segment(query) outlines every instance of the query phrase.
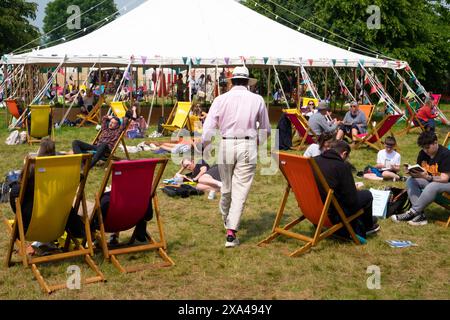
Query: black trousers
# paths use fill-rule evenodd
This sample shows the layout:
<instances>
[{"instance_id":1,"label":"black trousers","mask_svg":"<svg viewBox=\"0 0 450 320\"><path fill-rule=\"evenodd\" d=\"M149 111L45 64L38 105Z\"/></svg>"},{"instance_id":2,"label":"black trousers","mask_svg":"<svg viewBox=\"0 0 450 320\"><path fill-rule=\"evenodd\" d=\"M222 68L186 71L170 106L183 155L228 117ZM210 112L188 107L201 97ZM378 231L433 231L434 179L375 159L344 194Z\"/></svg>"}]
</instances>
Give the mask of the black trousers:
<instances>
[{"instance_id":1,"label":"black trousers","mask_svg":"<svg viewBox=\"0 0 450 320\"><path fill-rule=\"evenodd\" d=\"M373 219L372 208L373 196L369 190L358 190L355 196L355 200L357 204L356 211L343 207L343 210L346 216L348 217L354 214L361 209L363 209L363 214L353 221L351 224L357 234L363 237L366 237L366 230L373 228ZM329 216L331 222L335 224L339 223L341 221L339 216L335 213ZM345 237L349 236L348 231L344 228L338 231L338 234Z\"/></svg>"},{"instance_id":2,"label":"black trousers","mask_svg":"<svg viewBox=\"0 0 450 320\"><path fill-rule=\"evenodd\" d=\"M104 144L92 145L79 140L74 140L72 143L72 147L73 151L75 154L86 153L87 151L94 150L96 151L95 155L94 155L91 163L91 167L92 167L101 159L108 153L111 152L108 145Z\"/></svg>"}]
</instances>

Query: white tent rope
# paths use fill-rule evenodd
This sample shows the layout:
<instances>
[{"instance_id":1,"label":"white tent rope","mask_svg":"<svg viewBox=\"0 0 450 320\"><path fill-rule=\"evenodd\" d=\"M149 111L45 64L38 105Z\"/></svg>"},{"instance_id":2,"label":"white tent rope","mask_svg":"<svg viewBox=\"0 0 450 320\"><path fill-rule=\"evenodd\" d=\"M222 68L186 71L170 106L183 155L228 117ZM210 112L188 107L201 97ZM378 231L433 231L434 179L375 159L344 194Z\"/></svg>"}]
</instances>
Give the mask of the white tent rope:
<instances>
[{"instance_id":1,"label":"white tent rope","mask_svg":"<svg viewBox=\"0 0 450 320\"><path fill-rule=\"evenodd\" d=\"M120 93L123 88L123 86L125 83L125 81L124 81L126 77L124 77L128 74L128 70L129 70L133 60L132 56L126 68L118 87L114 97L113 100L113 102L117 101L118 96L120 96Z\"/></svg>"},{"instance_id":2,"label":"white tent rope","mask_svg":"<svg viewBox=\"0 0 450 320\"><path fill-rule=\"evenodd\" d=\"M423 104L424 102L408 84L406 80L397 72L396 71L396 76L401 80L403 84L407 87L408 91L414 94L414 97L419 104ZM419 84L418 83L419 88L423 88L422 89L426 95L427 96L429 96L425 89L415 75L411 69L411 75L407 70L406 72L411 76L415 78ZM436 105L436 108L440 117L448 124L450 124L449 120L447 118L443 112Z\"/></svg>"},{"instance_id":3,"label":"white tent rope","mask_svg":"<svg viewBox=\"0 0 450 320\"><path fill-rule=\"evenodd\" d=\"M402 118L406 117L405 116L401 109L400 109L390 96L385 90L381 83L376 81L372 75L365 69L363 65L359 62L359 64L361 68L367 76L371 85L371 86L376 88L376 93L388 103L388 107L393 111L399 114L403 115Z\"/></svg>"},{"instance_id":4,"label":"white tent rope","mask_svg":"<svg viewBox=\"0 0 450 320\"><path fill-rule=\"evenodd\" d=\"M370 54L376 54L374 55L394 60L396 59L394 59L383 54L383 53L376 50L372 49L366 44L362 45L351 40L325 28L301 16L295 12L286 8L283 6L271 0L267 0L276 6L297 17L328 33L348 42L349 43L358 47L362 48L361 51L364 50L363 52ZM252 0L256 3L258 3L254 0ZM321 35L316 35L319 36Z\"/></svg>"},{"instance_id":5,"label":"white tent rope","mask_svg":"<svg viewBox=\"0 0 450 320\"><path fill-rule=\"evenodd\" d=\"M158 85L159 87L160 79L162 77L157 77L156 85L152 96L151 104L147 121L148 126L150 123L151 117L153 109L155 98L157 91ZM162 62L161 62L158 69L155 69L155 71L161 68L162 64Z\"/></svg>"},{"instance_id":6,"label":"white tent rope","mask_svg":"<svg viewBox=\"0 0 450 320\"><path fill-rule=\"evenodd\" d=\"M274 70L276 81L277 81L279 86L280 86L287 108L288 109L290 108L289 103L286 97L283 87L279 78L279 76L274 64L272 64Z\"/></svg>"},{"instance_id":7,"label":"white tent rope","mask_svg":"<svg viewBox=\"0 0 450 320\"><path fill-rule=\"evenodd\" d=\"M74 98L65 114L60 122L59 126L62 126L64 123L73 106L77 100L78 96L79 96L81 91L79 85L78 90L78 91ZM93 70L93 69L97 63L96 61L90 68L85 80L84 80L82 85L85 86L89 77Z\"/></svg>"},{"instance_id":8,"label":"white tent rope","mask_svg":"<svg viewBox=\"0 0 450 320\"><path fill-rule=\"evenodd\" d=\"M46 84L42 90L38 93L34 99L33 99L31 104L34 104L35 102L40 100L51 85L53 80L66 60L66 55L55 69L50 78L48 79Z\"/></svg>"},{"instance_id":9,"label":"white tent rope","mask_svg":"<svg viewBox=\"0 0 450 320\"><path fill-rule=\"evenodd\" d=\"M64 23L56 27L50 31L41 35L37 38L34 39L22 46L16 49L9 54L13 54L15 53L21 49L38 40L53 33L55 31L59 29L67 24L67 22L64 22ZM74 17L73 19L82 18L80 17L87 13L106 2L108 0L103 0L103 1L99 3L87 10Z\"/></svg>"},{"instance_id":10,"label":"white tent rope","mask_svg":"<svg viewBox=\"0 0 450 320\"><path fill-rule=\"evenodd\" d=\"M320 96L316 90L313 85L313 83L309 75L303 65L301 65L301 70L302 76L307 85L307 88L309 88L312 94L315 99L321 100Z\"/></svg>"},{"instance_id":11,"label":"white tent rope","mask_svg":"<svg viewBox=\"0 0 450 320\"><path fill-rule=\"evenodd\" d=\"M20 76L19 76L18 85L15 90L14 93L13 93L7 98L10 99L16 96L16 94L22 81L23 76L25 68L25 64L24 64L20 71ZM17 75L13 78L16 78L18 75Z\"/></svg>"},{"instance_id":12,"label":"white tent rope","mask_svg":"<svg viewBox=\"0 0 450 320\"><path fill-rule=\"evenodd\" d=\"M342 43L340 42L329 39L315 33L304 28L302 28L290 21L274 13L263 6L259 6L266 11L274 16L275 16L276 20L279 18L280 19L291 25L294 29L298 31L301 29L307 33L313 36L318 40L325 42L325 38L329 43L333 43L336 46L342 48L343 48L349 51L352 49L356 52L358 51L364 54L370 55L374 54L361 49L353 48L346 46L344 47ZM391 60L396 60L383 55L382 56L387 58ZM255 3L257 2L253 0Z\"/></svg>"},{"instance_id":13,"label":"white tent rope","mask_svg":"<svg viewBox=\"0 0 450 320\"><path fill-rule=\"evenodd\" d=\"M336 69L335 69L333 65L331 65L332 70L334 71L339 80L341 85L345 88L350 96L353 100L353 101L357 102L357 101L350 91L346 85L344 81L340 76L340 75Z\"/></svg>"},{"instance_id":14,"label":"white tent rope","mask_svg":"<svg viewBox=\"0 0 450 320\"><path fill-rule=\"evenodd\" d=\"M12 72L4 79L0 86L0 92L3 92L4 88L5 87L7 86L9 82L15 78L19 72L21 72L22 69L21 68L25 66L25 64L21 64L14 68L13 68Z\"/></svg>"}]
</instances>

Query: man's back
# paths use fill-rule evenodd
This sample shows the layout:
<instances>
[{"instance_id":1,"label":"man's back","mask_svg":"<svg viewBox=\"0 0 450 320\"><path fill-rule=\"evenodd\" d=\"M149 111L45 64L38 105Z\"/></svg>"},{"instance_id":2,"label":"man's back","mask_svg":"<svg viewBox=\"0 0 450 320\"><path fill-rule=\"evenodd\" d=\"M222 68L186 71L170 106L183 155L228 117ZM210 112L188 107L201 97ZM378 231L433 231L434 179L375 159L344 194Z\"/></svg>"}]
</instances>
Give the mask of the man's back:
<instances>
[{"instance_id":1,"label":"man's back","mask_svg":"<svg viewBox=\"0 0 450 320\"><path fill-rule=\"evenodd\" d=\"M264 101L262 97L249 91L243 86L235 86L228 92L216 98L213 103L210 109L204 125L204 132L210 129L219 128L223 136L243 137L247 136L256 137L257 123L259 121L259 128L270 131L270 125L267 112Z\"/></svg>"},{"instance_id":2,"label":"man's back","mask_svg":"<svg viewBox=\"0 0 450 320\"><path fill-rule=\"evenodd\" d=\"M315 112L317 113L312 114L309 119L308 124L311 129L315 134L319 136L320 135L324 132L325 132L324 124L326 121L325 117L319 112Z\"/></svg>"}]
</instances>

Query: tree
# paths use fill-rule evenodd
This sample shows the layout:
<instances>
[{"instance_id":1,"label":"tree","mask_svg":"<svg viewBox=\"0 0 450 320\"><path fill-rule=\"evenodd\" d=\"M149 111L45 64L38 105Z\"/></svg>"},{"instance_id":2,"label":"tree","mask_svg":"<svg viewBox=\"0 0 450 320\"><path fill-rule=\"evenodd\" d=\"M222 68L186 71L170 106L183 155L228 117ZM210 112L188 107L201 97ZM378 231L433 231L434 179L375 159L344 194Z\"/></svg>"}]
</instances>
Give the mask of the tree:
<instances>
[{"instance_id":1,"label":"tree","mask_svg":"<svg viewBox=\"0 0 450 320\"><path fill-rule=\"evenodd\" d=\"M36 18L37 3L26 2L25 0L2 0L0 3L0 53L1 55L9 53L37 38L39 35L38 29L33 26L29 23L29 19L32 20Z\"/></svg>"},{"instance_id":2,"label":"tree","mask_svg":"<svg viewBox=\"0 0 450 320\"><path fill-rule=\"evenodd\" d=\"M343 0L339 1L327 0L260 0L256 6L254 0L246 0L246 5L272 19L277 15L291 22L296 26L300 26L302 32L308 35L317 34L319 39L326 37L328 43L346 48L351 47L352 51L375 57L376 53L367 53L368 49L379 52L396 59L407 61L425 87L430 90L441 92L450 80L450 62L448 58L450 54L450 26L448 22L450 17L450 7L448 1L406 0ZM380 29L370 29L367 23L371 14L366 11L371 4L380 7L381 19ZM292 28L294 26L278 18L278 21ZM354 43L360 44L367 48L362 48ZM287 11L275 4L283 6ZM351 40L346 42L343 38Z\"/></svg>"},{"instance_id":3,"label":"tree","mask_svg":"<svg viewBox=\"0 0 450 320\"><path fill-rule=\"evenodd\" d=\"M114 0L73 0L69 1L63 0L55 0L48 3L45 9L45 13L43 31L47 33L45 41L47 43L55 44L64 37L67 40L72 40L85 35L97 29L110 21L114 20L118 14Z\"/></svg>"}]
</instances>

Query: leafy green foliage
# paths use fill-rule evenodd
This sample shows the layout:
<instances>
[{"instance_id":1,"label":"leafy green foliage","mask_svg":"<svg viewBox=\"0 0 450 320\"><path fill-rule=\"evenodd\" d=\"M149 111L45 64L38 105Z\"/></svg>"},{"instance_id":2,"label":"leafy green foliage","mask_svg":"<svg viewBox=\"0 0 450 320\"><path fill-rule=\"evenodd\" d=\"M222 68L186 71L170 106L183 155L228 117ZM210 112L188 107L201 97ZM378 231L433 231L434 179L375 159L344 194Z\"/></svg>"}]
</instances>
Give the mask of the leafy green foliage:
<instances>
[{"instance_id":1,"label":"leafy green foliage","mask_svg":"<svg viewBox=\"0 0 450 320\"><path fill-rule=\"evenodd\" d=\"M24 0L2 0L0 3L0 28L0 54L4 54L9 53L27 43L38 37L39 33L37 29L29 23L29 19L35 19L36 17L37 4L32 2L28 2Z\"/></svg>"},{"instance_id":2,"label":"leafy green foliage","mask_svg":"<svg viewBox=\"0 0 450 320\"><path fill-rule=\"evenodd\" d=\"M450 6L448 1L404 0L343 0L339 1L325 0L262 0L255 6L255 0L249 0L244 3L251 8L273 19L277 15L301 27L301 31L309 35L313 32L321 37L325 37L333 45L339 44L345 48L351 47L353 51L360 53L368 49L379 52L396 59L407 61L427 89L432 91L441 92L450 79L450 48L448 44L450 40ZM371 14L366 11L370 5L376 5L380 7L381 19L381 25L379 29L368 29L367 21ZM294 27L281 19L277 19L281 23ZM278 4L286 8L289 12L274 4ZM363 54L375 56L375 52ZM366 48L359 47L353 43L360 44ZM346 38L355 43L342 40ZM332 35L323 29L331 31Z\"/></svg>"},{"instance_id":3,"label":"leafy green foliage","mask_svg":"<svg viewBox=\"0 0 450 320\"><path fill-rule=\"evenodd\" d=\"M113 14L118 10L113 0L100 1L94 0L73 0L69 2L64 0L55 0L47 4L45 11L44 24L43 28L44 32L49 33L45 42L53 42L52 45L57 41L64 37L67 40L72 40L85 35L95 30L110 21L115 19L118 14ZM77 13L69 8L69 6L78 6L80 10L80 29L68 29L68 23L73 24L73 19L77 17ZM108 21L105 20L107 17Z\"/></svg>"}]
</instances>

